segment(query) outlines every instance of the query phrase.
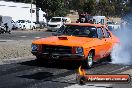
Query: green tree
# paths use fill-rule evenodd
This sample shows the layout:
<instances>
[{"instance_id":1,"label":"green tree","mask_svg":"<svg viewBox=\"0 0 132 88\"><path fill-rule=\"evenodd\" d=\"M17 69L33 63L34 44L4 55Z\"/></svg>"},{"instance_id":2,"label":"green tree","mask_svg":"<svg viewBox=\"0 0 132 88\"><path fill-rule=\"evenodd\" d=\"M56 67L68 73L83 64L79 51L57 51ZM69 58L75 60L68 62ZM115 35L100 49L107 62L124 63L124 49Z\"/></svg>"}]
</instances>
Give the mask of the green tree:
<instances>
[{"instance_id":1,"label":"green tree","mask_svg":"<svg viewBox=\"0 0 132 88\"><path fill-rule=\"evenodd\" d=\"M9 1L20 2L27 3L31 3L31 0L6 0ZM36 2L36 0L33 0L34 5Z\"/></svg>"},{"instance_id":2,"label":"green tree","mask_svg":"<svg viewBox=\"0 0 132 88\"><path fill-rule=\"evenodd\" d=\"M96 0L88 0L84 3L83 8L83 12L88 12L86 13L90 14L94 15L96 12Z\"/></svg>"},{"instance_id":3,"label":"green tree","mask_svg":"<svg viewBox=\"0 0 132 88\"><path fill-rule=\"evenodd\" d=\"M65 16L69 10L76 10L80 13L86 12L93 15L97 15L114 16L122 16L122 15L127 13L131 11L132 11L132 1L130 0L128 1L131 3L127 3L125 4L124 5L123 0L98 0L99 1L97 4L97 0L37 0L33 0L33 4L34 2L38 8L39 7L49 15L47 16ZM20 2L31 3L31 0L8 0L11 1L15 1Z\"/></svg>"},{"instance_id":4,"label":"green tree","mask_svg":"<svg viewBox=\"0 0 132 88\"><path fill-rule=\"evenodd\" d=\"M109 4L108 0L100 0L98 6L96 7L100 9L96 10L100 12L97 12L101 15L107 15L108 10L109 8Z\"/></svg>"},{"instance_id":5,"label":"green tree","mask_svg":"<svg viewBox=\"0 0 132 88\"><path fill-rule=\"evenodd\" d=\"M80 11L84 10L83 9L84 2L85 4L87 0L69 0L69 8L75 10Z\"/></svg>"},{"instance_id":6,"label":"green tree","mask_svg":"<svg viewBox=\"0 0 132 88\"><path fill-rule=\"evenodd\" d=\"M66 9L64 8L64 0L37 0L37 3L36 4L38 4L38 6L42 8L43 11L45 11L49 16L60 16L60 15L62 16L65 15L65 12L64 11L66 11ZM65 10L63 11L63 10Z\"/></svg>"},{"instance_id":7,"label":"green tree","mask_svg":"<svg viewBox=\"0 0 132 88\"><path fill-rule=\"evenodd\" d=\"M107 16L114 16L115 14L115 6L113 5L109 5L107 8L106 13L107 11Z\"/></svg>"}]
</instances>

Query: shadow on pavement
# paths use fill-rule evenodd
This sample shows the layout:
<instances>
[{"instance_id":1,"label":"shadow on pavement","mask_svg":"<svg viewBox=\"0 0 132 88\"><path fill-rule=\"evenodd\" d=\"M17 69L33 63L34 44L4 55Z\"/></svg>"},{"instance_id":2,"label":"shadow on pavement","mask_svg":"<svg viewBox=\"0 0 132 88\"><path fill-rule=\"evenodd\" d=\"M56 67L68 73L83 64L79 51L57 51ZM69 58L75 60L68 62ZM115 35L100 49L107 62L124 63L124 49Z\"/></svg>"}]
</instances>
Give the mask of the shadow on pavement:
<instances>
[{"instance_id":1,"label":"shadow on pavement","mask_svg":"<svg viewBox=\"0 0 132 88\"><path fill-rule=\"evenodd\" d=\"M53 68L62 69L73 70L77 70L79 67L80 66L83 64L81 62L73 61L49 61L46 63L40 63L40 64L35 60L30 60L32 61L21 62L23 63L19 63L17 64L32 66L42 67L49 68ZM103 62L99 63L94 63L94 64L92 68L92 69L97 67L100 66L104 66L110 64L109 62ZM85 69L86 69L88 68L82 67Z\"/></svg>"},{"instance_id":2,"label":"shadow on pavement","mask_svg":"<svg viewBox=\"0 0 132 88\"><path fill-rule=\"evenodd\" d=\"M37 64L37 61L36 60L32 60L30 61L23 62L21 63L17 63L21 65L33 66L37 67L39 70L39 67L43 67L40 69L46 69L43 71L44 70L37 71L30 73L28 73L18 76L17 77L29 79L39 80L42 81L40 80L45 81L54 81L56 78L58 82L59 81L62 81L57 79L63 77L62 78L62 79L69 75L75 74L76 73L79 66L77 63L73 62L48 62L45 64ZM55 73L55 72L51 70L53 69L58 72L60 73ZM67 69L66 71L62 72L64 70L62 69ZM50 68L52 69L49 69Z\"/></svg>"},{"instance_id":3,"label":"shadow on pavement","mask_svg":"<svg viewBox=\"0 0 132 88\"><path fill-rule=\"evenodd\" d=\"M41 64L43 63L39 64L36 60L30 60L32 61L21 62L23 63L18 63L18 64L31 66L44 67L48 68L52 68L63 69L74 70L79 68L80 64L79 62L69 61L50 61L46 63Z\"/></svg>"},{"instance_id":4,"label":"shadow on pavement","mask_svg":"<svg viewBox=\"0 0 132 88\"><path fill-rule=\"evenodd\" d=\"M54 74L54 72L39 72L31 74L18 76L16 77L24 78L37 80L50 81L54 81L56 78L57 80L55 81L60 81L62 80L58 80L58 78L62 78L62 79L69 75L75 74L75 72L71 70L61 73L57 74Z\"/></svg>"},{"instance_id":5,"label":"shadow on pavement","mask_svg":"<svg viewBox=\"0 0 132 88\"><path fill-rule=\"evenodd\" d=\"M30 61L23 62L21 63L17 63L19 64L27 66L34 66L38 68L41 67L42 70L33 72L32 73L28 73L18 76L17 77L29 79L39 80L42 81L40 80L45 81L52 81L56 80L60 82L62 81L61 80L66 80L65 77L66 79L66 75L67 76L77 73L77 70L80 65L80 64L73 61L73 62L66 61L64 62L65 61L61 62L48 62L45 64L37 64L37 61L36 60L32 60ZM108 69L111 71L109 71L111 74L120 73L123 71L125 71L131 69L131 67L124 68L124 65L116 65L105 62L101 63L96 63L93 67L92 69L85 70L89 72L87 73L94 73L101 74L109 72L107 71ZM55 71L59 71L59 73L56 74L54 71L55 69ZM62 72L60 71L63 71L63 69L67 69L66 71ZM61 79L60 81L60 79L57 78L61 78ZM52 70L53 67L54 70ZM122 69L123 68L125 69Z\"/></svg>"},{"instance_id":6,"label":"shadow on pavement","mask_svg":"<svg viewBox=\"0 0 132 88\"><path fill-rule=\"evenodd\" d=\"M53 73L47 72L40 72L36 73L27 75L18 76L18 77L31 79L40 80L46 79L46 78L54 76L53 75Z\"/></svg>"}]
</instances>

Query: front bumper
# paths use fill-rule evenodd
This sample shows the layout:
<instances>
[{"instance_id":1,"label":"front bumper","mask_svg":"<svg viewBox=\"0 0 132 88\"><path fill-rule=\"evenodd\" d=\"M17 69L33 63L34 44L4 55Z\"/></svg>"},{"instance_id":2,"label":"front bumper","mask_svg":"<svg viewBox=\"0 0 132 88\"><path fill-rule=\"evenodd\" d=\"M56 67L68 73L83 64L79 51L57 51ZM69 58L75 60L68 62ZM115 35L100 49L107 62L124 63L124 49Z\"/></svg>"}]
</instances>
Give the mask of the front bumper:
<instances>
[{"instance_id":1,"label":"front bumper","mask_svg":"<svg viewBox=\"0 0 132 88\"><path fill-rule=\"evenodd\" d=\"M47 29L51 31L56 31L61 27L49 27L48 25Z\"/></svg>"},{"instance_id":2,"label":"front bumper","mask_svg":"<svg viewBox=\"0 0 132 88\"><path fill-rule=\"evenodd\" d=\"M61 60L84 60L85 56L81 54L63 54L51 53L52 54L46 53L42 53L32 52L32 54L36 56L40 56L44 58L42 59L48 59Z\"/></svg>"}]
</instances>

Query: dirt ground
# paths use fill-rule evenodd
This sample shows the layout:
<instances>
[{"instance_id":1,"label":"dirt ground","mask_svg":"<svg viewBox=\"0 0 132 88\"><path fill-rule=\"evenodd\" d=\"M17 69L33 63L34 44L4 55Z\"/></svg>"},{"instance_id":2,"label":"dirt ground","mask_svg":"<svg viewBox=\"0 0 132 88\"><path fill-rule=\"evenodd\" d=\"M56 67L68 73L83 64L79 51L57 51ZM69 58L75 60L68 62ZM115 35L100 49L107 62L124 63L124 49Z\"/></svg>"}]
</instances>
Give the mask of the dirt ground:
<instances>
[{"instance_id":1,"label":"dirt ground","mask_svg":"<svg viewBox=\"0 0 132 88\"><path fill-rule=\"evenodd\" d=\"M31 41L27 40L23 40L19 41L1 41L0 44L0 60L4 59L8 59L20 57L28 56L32 56L31 51Z\"/></svg>"}]
</instances>

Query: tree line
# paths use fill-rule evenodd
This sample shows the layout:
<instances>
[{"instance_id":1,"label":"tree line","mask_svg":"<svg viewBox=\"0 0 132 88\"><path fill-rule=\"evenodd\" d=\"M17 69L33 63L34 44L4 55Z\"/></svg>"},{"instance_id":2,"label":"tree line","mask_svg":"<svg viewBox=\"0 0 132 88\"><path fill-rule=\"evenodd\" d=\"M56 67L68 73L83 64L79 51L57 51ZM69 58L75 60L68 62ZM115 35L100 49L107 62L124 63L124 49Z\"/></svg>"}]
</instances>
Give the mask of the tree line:
<instances>
[{"instance_id":1,"label":"tree line","mask_svg":"<svg viewBox=\"0 0 132 88\"><path fill-rule=\"evenodd\" d=\"M33 3L36 4L37 7L39 7L49 15L47 16L63 16L67 14L68 12L69 14L69 10L74 10L80 13L84 13L86 12L92 15L97 15L114 16L118 16L118 17L123 15L131 11L132 11L132 4L131 0L128 1L131 3L125 3L124 0L33 0ZM13 0L19 2L31 3L31 0Z\"/></svg>"}]
</instances>

